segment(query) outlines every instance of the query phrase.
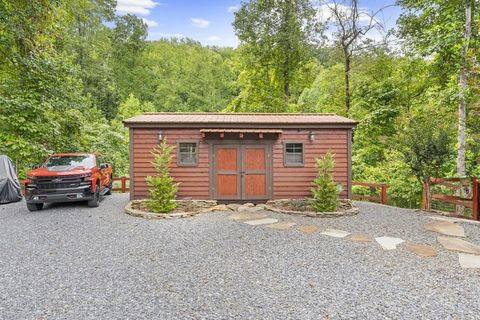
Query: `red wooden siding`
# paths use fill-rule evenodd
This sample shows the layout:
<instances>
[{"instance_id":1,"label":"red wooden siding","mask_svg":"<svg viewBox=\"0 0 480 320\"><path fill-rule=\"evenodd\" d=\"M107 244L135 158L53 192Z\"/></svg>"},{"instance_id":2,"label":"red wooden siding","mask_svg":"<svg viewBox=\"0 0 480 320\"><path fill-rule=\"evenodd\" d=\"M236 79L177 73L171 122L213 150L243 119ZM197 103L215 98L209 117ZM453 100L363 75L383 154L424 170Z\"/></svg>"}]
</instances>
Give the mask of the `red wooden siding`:
<instances>
[{"instance_id":1,"label":"red wooden siding","mask_svg":"<svg viewBox=\"0 0 480 320\"><path fill-rule=\"evenodd\" d=\"M174 147L173 157L170 171L172 176L176 182L180 183L177 194L178 198L185 198L208 199L209 195L209 173L208 144L202 141L202 137L199 129L166 129L162 131L168 143ZM151 129L135 128L133 132L133 141L129 142L133 145L133 198L135 199L148 197L148 188L144 178L150 175L155 175L156 173L152 165L153 157L150 152L154 147L158 145L158 135L159 129ZM177 166L177 156L176 147L178 141L199 141L198 151L199 153L198 160L198 166Z\"/></svg>"},{"instance_id":2,"label":"red wooden siding","mask_svg":"<svg viewBox=\"0 0 480 320\"><path fill-rule=\"evenodd\" d=\"M347 198L348 182L348 129L307 129L303 130L289 129L283 129L283 132L273 144L273 198L277 199L284 198L296 198L307 197L311 195L310 189L312 181L316 177L315 158L320 157L330 150L335 154L336 166L334 172L335 181L342 183L344 187L341 196ZM199 129L162 129L163 133L167 140L175 149L171 166L171 174L175 181L180 183L178 191L178 198L184 198L205 199L209 198L209 146L203 139ZM135 199L148 197L148 190L145 178L149 175L154 175L155 171L151 163L153 157L150 152L158 143L158 128L132 128L133 132L131 144L133 162L131 175L133 184L132 194ZM176 147L178 141L199 141L198 150L199 154L197 166L177 166L177 158ZM284 167L284 141L293 142L302 142L304 146L304 167ZM252 165L260 163L258 159L261 155L252 151L248 156ZM261 191L254 188L254 180L258 178L253 176L249 180L251 187L251 192L257 193ZM315 132L315 141L308 141L309 131ZM233 161L222 165L235 165ZM227 192L238 192L235 190L223 190Z\"/></svg>"},{"instance_id":3,"label":"red wooden siding","mask_svg":"<svg viewBox=\"0 0 480 320\"><path fill-rule=\"evenodd\" d=\"M273 195L275 199L288 198L301 198L311 196L312 181L316 178L317 172L315 165L315 159L323 155L330 150L335 154L335 160L336 164L334 172L334 177L335 181L343 185L342 197L347 197L348 167L348 131L344 129L325 129L321 130L284 130L278 141L273 145ZM304 146L304 167L284 167L284 141L291 142L303 142ZM310 131L315 132L315 137L314 141L309 141L308 136Z\"/></svg>"}]
</instances>

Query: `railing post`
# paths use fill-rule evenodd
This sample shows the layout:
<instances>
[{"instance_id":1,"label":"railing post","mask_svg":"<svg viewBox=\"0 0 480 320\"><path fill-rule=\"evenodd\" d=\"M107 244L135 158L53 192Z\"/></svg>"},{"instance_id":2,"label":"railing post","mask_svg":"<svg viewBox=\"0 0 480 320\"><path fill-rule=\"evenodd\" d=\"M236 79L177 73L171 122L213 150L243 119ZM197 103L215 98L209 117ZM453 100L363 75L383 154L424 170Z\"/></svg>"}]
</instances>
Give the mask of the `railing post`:
<instances>
[{"instance_id":1,"label":"railing post","mask_svg":"<svg viewBox=\"0 0 480 320\"><path fill-rule=\"evenodd\" d=\"M423 182L422 202L422 209L424 210L428 210L429 206L427 202L428 202L428 198L429 188L430 186L428 182Z\"/></svg>"},{"instance_id":2,"label":"railing post","mask_svg":"<svg viewBox=\"0 0 480 320\"><path fill-rule=\"evenodd\" d=\"M121 179L121 187L122 193L125 193L126 191L126 178L124 175Z\"/></svg>"},{"instance_id":3,"label":"railing post","mask_svg":"<svg viewBox=\"0 0 480 320\"><path fill-rule=\"evenodd\" d=\"M387 186L384 182L381 186L381 203L385 205L386 203L387 205Z\"/></svg>"},{"instance_id":4,"label":"railing post","mask_svg":"<svg viewBox=\"0 0 480 320\"><path fill-rule=\"evenodd\" d=\"M472 196L472 218L475 220L480 220L480 210L479 205L480 199L479 186L479 182L477 177L473 177L472 180L472 191L473 189Z\"/></svg>"}]
</instances>

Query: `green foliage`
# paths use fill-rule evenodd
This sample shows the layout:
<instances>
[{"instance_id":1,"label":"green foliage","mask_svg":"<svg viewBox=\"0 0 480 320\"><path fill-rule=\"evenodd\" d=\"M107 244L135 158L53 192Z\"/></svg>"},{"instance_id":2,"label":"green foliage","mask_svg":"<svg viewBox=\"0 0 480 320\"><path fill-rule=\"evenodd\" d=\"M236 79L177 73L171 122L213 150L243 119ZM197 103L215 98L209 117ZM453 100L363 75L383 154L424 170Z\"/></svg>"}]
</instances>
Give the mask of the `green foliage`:
<instances>
[{"instance_id":1,"label":"green foliage","mask_svg":"<svg viewBox=\"0 0 480 320\"><path fill-rule=\"evenodd\" d=\"M411 208L417 208L421 205L422 185L412 173L411 169L405 162L401 153L395 150L390 150L385 153L385 158L382 162L377 162L373 165L368 164L362 160L364 156L353 156L353 165L355 169L353 180L357 181L386 183L388 186L388 203L395 206ZM354 193L363 194L373 196L379 196L379 188L372 189L363 187L354 187Z\"/></svg>"},{"instance_id":2,"label":"green foliage","mask_svg":"<svg viewBox=\"0 0 480 320\"><path fill-rule=\"evenodd\" d=\"M235 14L235 20L233 24L236 34L241 42L241 55L236 56L236 64L240 72L238 80L242 88L240 93L230 106L230 110L239 111L256 111L262 106L269 111L282 112L289 111L289 103L294 103L300 92L296 86L311 61L314 44L317 40L321 27L315 18L316 13L309 0L284 0L280 1L260 0L253 0L248 2L244 2L241 7Z\"/></svg>"},{"instance_id":3,"label":"green foliage","mask_svg":"<svg viewBox=\"0 0 480 320\"><path fill-rule=\"evenodd\" d=\"M399 28L399 35L406 40L410 48L423 55L428 56L433 58L432 73L438 81L445 83L451 80L451 74L458 74L458 70L462 60L462 46L464 42L465 1L461 2L445 0L401 0L397 2L404 10L400 17L398 22ZM479 39L474 35L478 34L478 27L473 23L473 40L471 40L469 46L474 50L479 48L480 43ZM479 21L480 17L480 10L478 10L478 1L471 0L473 6L472 15L473 13L472 21ZM457 77L455 77L453 82L457 82Z\"/></svg>"},{"instance_id":4,"label":"green foliage","mask_svg":"<svg viewBox=\"0 0 480 320\"><path fill-rule=\"evenodd\" d=\"M168 213L176 207L175 198L178 184L174 183L173 179L169 173L169 167L172 157L172 153L173 147L168 145L166 139L163 139L159 145L152 153L154 160L152 163L157 172L157 176L148 176L146 180L149 187L150 198L147 202L148 208L154 212L161 213Z\"/></svg>"},{"instance_id":5,"label":"green foliage","mask_svg":"<svg viewBox=\"0 0 480 320\"><path fill-rule=\"evenodd\" d=\"M162 40L149 43L144 55L144 63L149 71L149 75L143 81L148 83L150 87L145 93L141 92L135 95L141 99L150 101L154 104L156 111L221 111L233 97L235 92L234 82L235 76L229 65L229 53L216 48L215 50L202 46L197 42L190 40L174 40Z\"/></svg>"},{"instance_id":6,"label":"green foliage","mask_svg":"<svg viewBox=\"0 0 480 320\"><path fill-rule=\"evenodd\" d=\"M331 212L336 210L338 204L340 191L337 185L334 181L332 172L335 166L334 155L330 152L328 152L321 158L316 159L316 165L318 172L318 176L313 182L313 187L311 191L313 195L313 199L311 203L312 207L317 211L322 212Z\"/></svg>"},{"instance_id":7,"label":"green foliage","mask_svg":"<svg viewBox=\"0 0 480 320\"><path fill-rule=\"evenodd\" d=\"M440 120L435 118L434 112L432 112L427 115L417 116L409 119L400 133L399 150L404 157L404 161L410 168L412 172L419 182L426 182L431 177L440 177L444 171L445 166L451 158L452 152L452 135L450 134L449 125L442 124Z\"/></svg>"}]
</instances>

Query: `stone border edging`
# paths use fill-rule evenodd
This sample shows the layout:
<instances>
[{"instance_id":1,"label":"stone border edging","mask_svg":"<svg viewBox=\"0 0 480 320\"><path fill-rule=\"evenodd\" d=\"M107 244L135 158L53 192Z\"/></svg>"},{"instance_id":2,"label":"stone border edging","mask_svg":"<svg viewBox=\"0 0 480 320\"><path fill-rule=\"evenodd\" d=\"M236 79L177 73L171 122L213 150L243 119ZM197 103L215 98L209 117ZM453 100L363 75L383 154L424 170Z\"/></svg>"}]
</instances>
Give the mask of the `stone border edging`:
<instances>
[{"instance_id":1,"label":"stone border edging","mask_svg":"<svg viewBox=\"0 0 480 320\"><path fill-rule=\"evenodd\" d=\"M124 211L128 214L132 216L147 219L171 219L192 217L199 214L211 212L216 211L231 211L227 206L222 204L218 205L216 201L211 201L215 203L215 205L209 208L202 209L197 211L187 212L162 213L147 212L133 208L131 204L137 203L141 203L143 200L132 200L125 206ZM178 202L183 201L181 200L177 200Z\"/></svg>"}]
</instances>

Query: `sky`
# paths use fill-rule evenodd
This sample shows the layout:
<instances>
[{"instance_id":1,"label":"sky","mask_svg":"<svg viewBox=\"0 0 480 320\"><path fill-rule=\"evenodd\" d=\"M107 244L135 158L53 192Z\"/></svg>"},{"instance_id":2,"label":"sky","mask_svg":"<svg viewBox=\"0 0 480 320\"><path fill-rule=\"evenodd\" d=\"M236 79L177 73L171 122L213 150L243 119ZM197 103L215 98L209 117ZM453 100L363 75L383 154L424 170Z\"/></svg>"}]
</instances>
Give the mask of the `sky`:
<instances>
[{"instance_id":1,"label":"sky","mask_svg":"<svg viewBox=\"0 0 480 320\"><path fill-rule=\"evenodd\" d=\"M187 37L198 41L205 45L225 46L234 47L238 45L238 40L235 35L232 25L234 18L234 12L240 7L240 0L117 0L117 14L134 14L143 19L148 26L148 40L155 40L174 37L181 38ZM393 4L395 0L360 0L360 7L366 12L374 12L383 7ZM400 13L400 8L394 6L384 9L381 18L387 27L391 28L395 26L395 22ZM373 32L370 36L374 39L380 35ZM320 6L320 13L323 11Z\"/></svg>"}]
</instances>

